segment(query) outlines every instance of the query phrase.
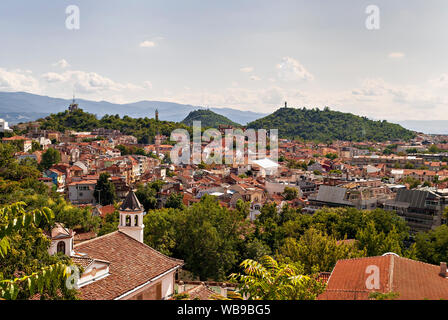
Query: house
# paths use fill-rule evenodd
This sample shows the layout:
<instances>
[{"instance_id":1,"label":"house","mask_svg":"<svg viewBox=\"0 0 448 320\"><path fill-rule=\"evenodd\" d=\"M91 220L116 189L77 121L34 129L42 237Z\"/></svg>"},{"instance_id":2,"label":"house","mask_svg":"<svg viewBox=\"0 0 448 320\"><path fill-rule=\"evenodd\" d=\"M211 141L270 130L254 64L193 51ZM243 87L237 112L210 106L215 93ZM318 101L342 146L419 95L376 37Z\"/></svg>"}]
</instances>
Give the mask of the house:
<instances>
[{"instance_id":1,"label":"house","mask_svg":"<svg viewBox=\"0 0 448 320\"><path fill-rule=\"evenodd\" d=\"M75 264L82 267L83 272L75 277L76 283L75 287L79 292L80 298L86 300L147 300L168 299L174 294L176 273L183 265L183 261L168 257L143 243L143 219L144 211L133 191L130 191L120 208L120 215L119 230L90 240L75 244L71 252L66 249L65 253L70 256ZM52 247L63 248L60 244L60 239L73 238L73 234L65 228L61 231L56 231L51 235L63 235L59 237L52 237Z\"/></svg>"},{"instance_id":2,"label":"house","mask_svg":"<svg viewBox=\"0 0 448 320\"><path fill-rule=\"evenodd\" d=\"M66 176L64 173L57 169L53 167L45 171L45 176L52 179L53 184L57 186L58 190L63 191L65 186Z\"/></svg>"},{"instance_id":3,"label":"house","mask_svg":"<svg viewBox=\"0 0 448 320\"><path fill-rule=\"evenodd\" d=\"M393 253L387 253L382 256L338 260L328 280L326 289L322 294L318 296L318 300L369 300L373 291L384 294L393 293L397 293L396 300L422 300L426 299L433 300L448 299L448 282L447 265L443 261L439 266L426 263L401 257Z\"/></svg>"},{"instance_id":4,"label":"house","mask_svg":"<svg viewBox=\"0 0 448 320\"><path fill-rule=\"evenodd\" d=\"M342 187L331 186L325 185L321 185L316 196L312 196L308 197L309 205L303 209L304 212L313 213L318 210L325 206L330 207L354 207L354 204L348 200L347 193L347 189Z\"/></svg>"},{"instance_id":5,"label":"house","mask_svg":"<svg viewBox=\"0 0 448 320\"><path fill-rule=\"evenodd\" d=\"M68 185L68 196L71 203L78 204L90 204L95 203L94 191L97 181L95 180L83 180L79 181L75 181L69 184Z\"/></svg>"},{"instance_id":6,"label":"house","mask_svg":"<svg viewBox=\"0 0 448 320\"><path fill-rule=\"evenodd\" d=\"M268 158L263 158L265 159L253 160L252 163L252 169L258 167L260 168L261 176L263 177L268 176L275 175L277 172L279 165L278 163Z\"/></svg>"},{"instance_id":7,"label":"house","mask_svg":"<svg viewBox=\"0 0 448 320\"><path fill-rule=\"evenodd\" d=\"M383 206L385 210L395 211L399 215L403 217L411 228L411 232L426 231L433 229L440 225L443 221L443 214L448 202L448 190L444 189L434 190L430 189L414 190L410 190L402 188L397 190L397 193L395 199L386 201Z\"/></svg>"},{"instance_id":8,"label":"house","mask_svg":"<svg viewBox=\"0 0 448 320\"><path fill-rule=\"evenodd\" d=\"M104 218L109 214L113 214L115 211L115 206L112 204L104 206L100 206L99 204L92 208L92 216L101 216L99 217Z\"/></svg>"},{"instance_id":9,"label":"house","mask_svg":"<svg viewBox=\"0 0 448 320\"><path fill-rule=\"evenodd\" d=\"M7 138L2 138L2 142L5 143L9 143L17 145L21 150L21 151L26 152L30 151L32 148L32 140L22 136L15 136Z\"/></svg>"}]
</instances>

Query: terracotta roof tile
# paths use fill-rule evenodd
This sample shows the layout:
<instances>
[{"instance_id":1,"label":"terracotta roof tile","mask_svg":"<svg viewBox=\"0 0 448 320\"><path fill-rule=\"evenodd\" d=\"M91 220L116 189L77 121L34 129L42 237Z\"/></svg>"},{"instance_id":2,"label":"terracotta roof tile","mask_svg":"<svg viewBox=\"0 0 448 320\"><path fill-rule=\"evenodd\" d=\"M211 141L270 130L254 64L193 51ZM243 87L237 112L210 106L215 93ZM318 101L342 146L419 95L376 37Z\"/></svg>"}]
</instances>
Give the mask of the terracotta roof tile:
<instances>
[{"instance_id":1,"label":"terracotta roof tile","mask_svg":"<svg viewBox=\"0 0 448 320\"><path fill-rule=\"evenodd\" d=\"M339 300L368 299L369 293L376 291L384 293L395 292L399 293L398 300L416 300L429 299L433 300L448 299L448 278L444 278L439 275L440 270L439 266L429 264L401 257L394 254L386 254L382 256L341 260L338 261L330 276L326 290L318 299L325 300ZM366 268L371 265L376 265L379 269L379 279L380 285L378 290L368 290L366 286L366 281L369 274L366 273Z\"/></svg>"},{"instance_id":2,"label":"terracotta roof tile","mask_svg":"<svg viewBox=\"0 0 448 320\"><path fill-rule=\"evenodd\" d=\"M80 288L79 290L82 299L91 300L110 300L116 298L125 293L174 268L179 267L183 265L183 261L171 258L164 255L144 244L119 231L118 231L75 245L75 251L87 254L89 258L110 261L110 275L102 279Z\"/></svg>"}]
</instances>

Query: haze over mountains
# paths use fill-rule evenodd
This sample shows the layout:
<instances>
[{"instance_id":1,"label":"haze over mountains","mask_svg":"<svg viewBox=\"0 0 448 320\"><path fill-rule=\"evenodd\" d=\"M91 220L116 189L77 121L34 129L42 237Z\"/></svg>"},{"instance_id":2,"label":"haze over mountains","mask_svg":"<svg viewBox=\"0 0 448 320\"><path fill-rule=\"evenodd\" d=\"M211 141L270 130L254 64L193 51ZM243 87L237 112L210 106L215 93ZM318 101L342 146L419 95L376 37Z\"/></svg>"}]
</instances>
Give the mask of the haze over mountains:
<instances>
[{"instance_id":1,"label":"haze over mountains","mask_svg":"<svg viewBox=\"0 0 448 320\"><path fill-rule=\"evenodd\" d=\"M83 110L101 117L106 114L112 115L119 114L120 116L127 115L131 117L144 117L153 118L157 108L159 111L159 118L162 120L179 122L186 118L191 111L202 109L206 109L205 107L158 101L142 101L134 103L124 104L116 104L104 101L92 101L81 99L76 99L76 101ZM62 112L67 109L72 99L63 99L37 95L23 92L0 92L0 117L12 124L30 121L47 116L52 113ZM265 116L266 114L229 108L209 108L210 110L226 117L235 122L243 125L257 119Z\"/></svg>"},{"instance_id":2,"label":"haze over mountains","mask_svg":"<svg viewBox=\"0 0 448 320\"><path fill-rule=\"evenodd\" d=\"M82 109L101 117L106 114L119 114L120 116L127 115L131 117L154 117L155 109L159 109L159 116L161 120L173 121L180 122L188 116L190 112L200 109L208 109L204 107L169 102L155 101L143 101L125 104L117 104L104 101L93 101L81 99L75 99ZM0 117L13 124L35 120L47 116L52 113L56 113L66 110L72 99L65 99L55 98L22 92L0 92ZM397 123L408 129L429 134L448 134L448 120L404 120L400 121L391 121ZM222 115L239 124L245 125L260 118L267 116L267 114L249 111L245 111L229 108L209 108L212 112Z\"/></svg>"}]
</instances>

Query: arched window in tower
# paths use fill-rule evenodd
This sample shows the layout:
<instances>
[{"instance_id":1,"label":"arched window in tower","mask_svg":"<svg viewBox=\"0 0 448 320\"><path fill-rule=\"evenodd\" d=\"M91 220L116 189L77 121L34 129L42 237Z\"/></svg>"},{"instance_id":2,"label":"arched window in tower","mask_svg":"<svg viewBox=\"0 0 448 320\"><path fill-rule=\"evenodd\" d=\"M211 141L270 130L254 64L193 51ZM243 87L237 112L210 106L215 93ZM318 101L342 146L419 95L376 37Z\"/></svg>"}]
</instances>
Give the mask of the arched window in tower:
<instances>
[{"instance_id":1,"label":"arched window in tower","mask_svg":"<svg viewBox=\"0 0 448 320\"><path fill-rule=\"evenodd\" d=\"M135 226L138 226L138 217L136 214L135 219Z\"/></svg>"},{"instance_id":2,"label":"arched window in tower","mask_svg":"<svg viewBox=\"0 0 448 320\"><path fill-rule=\"evenodd\" d=\"M126 217L126 226L131 226L131 217L132 216L128 215Z\"/></svg>"},{"instance_id":3,"label":"arched window in tower","mask_svg":"<svg viewBox=\"0 0 448 320\"><path fill-rule=\"evenodd\" d=\"M65 254L65 248L66 250L65 242L63 241L59 241L57 245L57 252L60 253L58 252Z\"/></svg>"}]
</instances>

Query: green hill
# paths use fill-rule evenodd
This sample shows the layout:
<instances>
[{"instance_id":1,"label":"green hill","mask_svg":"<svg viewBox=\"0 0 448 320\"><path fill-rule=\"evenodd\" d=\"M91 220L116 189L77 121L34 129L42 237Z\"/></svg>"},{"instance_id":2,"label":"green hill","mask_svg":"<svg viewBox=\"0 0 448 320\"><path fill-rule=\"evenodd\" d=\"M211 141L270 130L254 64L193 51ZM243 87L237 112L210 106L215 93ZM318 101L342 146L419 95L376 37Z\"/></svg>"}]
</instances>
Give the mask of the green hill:
<instances>
[{"instance_id":1,"label":"green hill","mask_svg":"<svg viewBox=\"0 0 448 320\"><path fill-rule=\"evenodd\" d=\"M321 110L317 109L295 108L281 108L270 115L252 122L247 125L248 128L261 129L278 129L279 135L282 138L311 140L325 142L335 140L360 141L383 141L399 139L402 140L408 140L416 135L412 131L408 130L397 124L390 123L386 121L375 121L348 113L333 111L328 108Z\"/></svg>"},{"instance_id":2,"label":"green hill","mask_svg":"<svg viewBox=\"0 0 448 320\"><path fill-rule=\"evenodd\" d=\"M41 125L41 129L54 130L64 132L65 130L86 131L90 131L96 128L101 128L119 130L124 134L134 135L137 138L139 143L151 143L153 138L157 132L157 126L160 133L169 137L172 131L178 128L186 129L192 131L189 127L181 123L166 121L161 121L157 124L155 119L151 118L132 118L128 116L110 115L105 115L99 119L93 114L85 112L81 109L72 112L66 111L50 115L45 118L37 120Z\"/></svg>"},{"instance_id":3,"label":"green hill","mask_svg":"<svg viewBox=\"0 0 448 320\"><path fill-rule=\"evenodd\" d=\"M228 125L236 127L240 127L241 125L232 121L226 117L216 113L210 110L196 110L189 113L187 117L180 123L182 123L188 126L192 126L193 121L201 121L201 127L209 127L218 128L219 125Z\"/></svg>"}]
</instances>

